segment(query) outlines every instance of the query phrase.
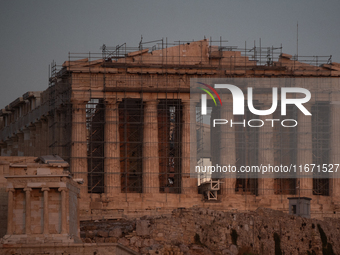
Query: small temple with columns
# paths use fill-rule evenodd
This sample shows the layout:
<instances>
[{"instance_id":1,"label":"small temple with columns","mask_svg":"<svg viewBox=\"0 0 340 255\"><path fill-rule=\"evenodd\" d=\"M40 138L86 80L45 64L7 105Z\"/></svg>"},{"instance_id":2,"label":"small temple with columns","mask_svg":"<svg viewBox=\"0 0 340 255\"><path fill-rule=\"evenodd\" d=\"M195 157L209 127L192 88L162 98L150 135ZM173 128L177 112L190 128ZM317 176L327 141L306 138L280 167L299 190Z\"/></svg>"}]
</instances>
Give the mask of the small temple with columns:
<instances>
[{"instance_id":1,"label":"small temple with columns","mask_svg":"<svg viewBox=\"0 0 340 255\"><path fill-rule=\"evenodd\" d=\"M8 202L7 227L7 233L3 238L4 244L19 243L39 243L58 242L63 243L68 242L72 243L76 242L80 242L79 229L78 211L79 184L75 182L66 169L69 164L57 156L50 155L37 158L34 162L11 164L9 167L9 174L5 177L7 180Z\"/></svg>"}]
</instances>

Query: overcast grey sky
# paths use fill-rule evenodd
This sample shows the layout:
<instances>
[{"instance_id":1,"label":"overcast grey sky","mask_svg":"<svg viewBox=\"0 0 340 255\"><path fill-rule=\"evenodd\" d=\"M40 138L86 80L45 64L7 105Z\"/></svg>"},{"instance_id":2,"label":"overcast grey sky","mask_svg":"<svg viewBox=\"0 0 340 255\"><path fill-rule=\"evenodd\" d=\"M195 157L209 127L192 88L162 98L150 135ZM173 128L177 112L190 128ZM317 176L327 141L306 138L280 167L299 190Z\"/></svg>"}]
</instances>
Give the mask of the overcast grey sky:
<instances>
[{"instance_id":1,"label":"overcast grey sky","mask_svg":"<svg viewBox=\"0 0 340 255\"><path fill-rule=\"evenodd\" d=\"M211 37L217 41L221 35L224 40L229 40L228 45L243 47L246 41L249 46L261 38L262 46L283 46L283 52L294 55L296 51L296 24L299 23L299 55L333 55L333 62L340 62L340 33L339 29L340 21L340 0L287 0L283 1L269 0L222 0L192 0L188 1L180 0L164 1L160 0L128 1L92 1L88 0L80 1L38 1L20 0L6 1L0 0L0 73L1 79L0 108L4 108L8 104L28 91L34 91L45 90L48 85L48 66L54 59L59 65L68 59L68 52L100 52L100 45L114 46L125 42L130 46L137 47L142 34L145 41L155 40L167 37L169 42L181 40L198 40Z\"/></svg>"}]
</instances>

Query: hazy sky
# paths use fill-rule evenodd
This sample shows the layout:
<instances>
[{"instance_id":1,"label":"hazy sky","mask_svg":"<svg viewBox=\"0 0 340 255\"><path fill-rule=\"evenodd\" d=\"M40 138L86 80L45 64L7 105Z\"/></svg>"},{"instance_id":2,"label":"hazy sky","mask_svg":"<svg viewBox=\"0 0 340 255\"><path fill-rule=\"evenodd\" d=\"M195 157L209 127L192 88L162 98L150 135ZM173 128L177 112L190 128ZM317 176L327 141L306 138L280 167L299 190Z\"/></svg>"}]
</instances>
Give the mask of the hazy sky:
<instances>
[{"instance_id":1,"label":"hazy sky","mask_svg":"<svg viewBox=\"0 0 340 255\"><path fill-rule=\"evenodd\" d=\"M68 52L100 52L100 45L114 46L126 42L128 46L137 47L142 34L145 41L157 40L167 37L169 42L181 40L198 40L211 37L217 41L221 35L223 40L229 40L228 45L244 47L245 41L251 46L261 38L262 46L283 46L283 52L294 55L296 51L296 24L299 23L299 55L332 55L333 62L340 62L340 14L340 0L329 0L323 1L317 0L286 0L282 1L272 0L231 0L227 1L207 0L180 0L164 1L160 0L128 1L89 1L69 1L32 1L26 0L18 1L0 0L0 74L1 78L0 109L28 91L34 91L45 90L48 85L48 66L54 59L59 65L68 59Z\"/></svg>"}]
</instances>

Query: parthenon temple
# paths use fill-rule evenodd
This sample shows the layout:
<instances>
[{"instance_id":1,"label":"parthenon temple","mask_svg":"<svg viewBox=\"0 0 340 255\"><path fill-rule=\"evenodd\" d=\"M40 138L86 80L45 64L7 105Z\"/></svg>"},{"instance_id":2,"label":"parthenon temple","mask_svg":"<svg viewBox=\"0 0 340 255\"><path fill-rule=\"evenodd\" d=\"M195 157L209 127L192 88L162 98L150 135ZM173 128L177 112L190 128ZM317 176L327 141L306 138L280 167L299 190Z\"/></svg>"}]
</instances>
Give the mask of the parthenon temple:
<instances>
[{"instance_id":1,"label":"parthenon temple","mask_svg":"<svg viewBox=\"0 0 340 255\"><path fill-rule=\"evenodd\" d=\"M311 217L318 218L340 214L340 179L331 177L320 179L315 176L310 178L241 178L237 176L216 182L208 176L190 178L190 148L198 148L196 162L212 164L219 153L227 155L225 164L243 165L256 164L321 164L339 163L340 113L339 81L340 73L340 64L332 62L330 56L313 57L288 55L282 52L282 47L270 47L256 46L241 48L230 46L225 42L204 39L200 41L169 43L163 40L146 43L141 42L139 47L133 48L124 44L113 47L103 45L101 53L73 54L60 67L52 62L48 88L44 91L28 91L0 110L0 139L1 157L37 157L56 154L69 164L68 170L76 180L83 180L80 190L79 216L81 220L94 219L114 219L125 214L140 215L146 212L150 214L163 213L175 208L199 206L219 210L231 210L248 211L263 207L289 212L289 197L310 197ZM298 128L283 132L282 127L254 129L235 127L227 134L211 138L220 140L219 152L210 146L211 125L191 117L190 82L192 78L283 78L316 79L327 78L330 84L310 89L322 91L305 106L313 115L306 116L293 109L288 109L287 118L296 118L299 122ZM201 137L194 146L190 140L190 131ZM196 130L192 130L190 125L197 121ZM212 110L211 115L216 117L219 112ZM264 89L262 96L272 92ZM245 112L249 118L253 118L250 112ZM273 113L272 118L281 118ZM224 142L228 138L228 147Z\"/></svg>"}]
</instances>

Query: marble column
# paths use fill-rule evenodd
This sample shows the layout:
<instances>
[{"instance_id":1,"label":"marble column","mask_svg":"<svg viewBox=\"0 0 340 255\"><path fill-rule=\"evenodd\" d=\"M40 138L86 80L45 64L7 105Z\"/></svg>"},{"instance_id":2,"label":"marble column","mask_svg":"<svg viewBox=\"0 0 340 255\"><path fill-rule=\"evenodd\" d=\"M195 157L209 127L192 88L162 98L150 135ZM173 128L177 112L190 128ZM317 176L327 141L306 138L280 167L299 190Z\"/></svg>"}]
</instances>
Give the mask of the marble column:
<instances>
[{"instance_id":1,"label":"marble column","mask_svg":"<svg viewBox=\"0 0 340 255\"><path fill-rule=\"evenodd\" d=\"M24 133L20 132L21 133L17 133L18 141L18 150L17 155L20 156L24 156L24 150L25 146L24 145Z\"/></svg>"},{"instance_id":2,"label":"marble column","mask_svg":"<svg viewBox=\"0 0 340 255\"><path fill-rule=\"evenodd\" d=\"M12 143L12 147L11 156L18 156L18 137L17 135L13 135L15 136L11 137Z\"/></svg>"},{"instance_id":3,"label":"marble column","mask_svg":"<svg viewBox=\"0 0 340 255\"><path fill-rule=\"evenodd\" d=\"M57 152L58 150L58 155L62 157L65 155L64 149L65 143L65 138L66 136L65 131L66 131L65 127L65 123L66 115L64 111L60 111L58 115L58 122L57 126L58 132L58 141L57 146L58 144ZM83 115L82 118L81 116L83 124L85 127L86 130L86 108L85 110L86 104L84 103L79 103L81 104L77 106L80 107L81 107L81 111L78 111L77 114L84 115L85 115L85 120ZM74 113L75 112L72 112L72 117ZM86 136L86 131L85 134Z\"/></svg>"},{"instance_id":4,"label":"marble column","mask_svg":"<svg viewBox=\"0 0 340 255\"><path fill-rule=\"evenodd\" d=\"M158 128L157 107L158 103L157 99L152 101L146 101L144 107L144 119L143 142L143 193L159 193L159 159L158 136Z\"/></svg>"},{"instance_id":5,"label":"marble column","mask_svg":"<svg viewBox=\"0 0 340 255\"><path fill-rule=\"evenodd\" d=\"M58 191L61 192L61 209L62 207L61 214L61 234L66 234L67 232L67 198L66 196L68 191L66 187L62 187L64 188L59 188Z\"/></svg>"},{"instance_id":6,"label":"marble column","mask_svg":"<svg viewBox=\"0 0 340 255\"><path fill-rule=\"evenodd\" d=\"M340 164L340 123L339 119L340 113L340 100L339 96L337 96L333 95L334 99L332 100L336 101L331 105L331 147L330 164ZM333 175L330 175L331 191L332 200L337 202L340 203L340 166L337 170L337 172L335 172L336 165L334 165L334 170Z\"/></svg>"},{"instance_id":7,"label":"marble column","mask_svg":"<svg viewBox=\"0 0 340 255\"><path fill-rule=\"evenodd\" d=\"M35 134L36 132L35 139L35 156L42 156L43 151L42 150L41 142L42 130L42 125L40 121L38 121L34 124L36 129L36 130Z\"/></svg>"},{"instance_id":8,"label":"marble column","mask_svg":"<svg viewBox=\"0 0 340 255\"><path fill-rule=\"evenodd\" d=\"M0 155L2 156L6 156L7 154L7 145L6 141L4 141L1 146L1 150Z\"/></svg>"},{"instance_id":9,"label":"marble column","mask_svg":"<svg viewBox=\"0 0 340 255\"><path fill-rule=\"evenodd\" d=\"M57 132L55 131L55 127L56 115L50 116L52 115L48 115L47 117L48 135L47 141L47 145L49 149L49 154L57 154L57 152L55 146L50 146L54 144L57 138Z\"/></svg>"},{"instance_id":10,"label":"marble column","mask_svg":"<svg viewBox=\"0 0 340 255\"><path fill-rule=\"evenodd\" d=\"M24 155L27 156L29 155L30 151L30 130L27 128L23 130L24 136Z\"/></svg>"},{"instance_id":11,"label":"marble column","mask_svg":"<svg viewBox=\"0 0 340 255\"><path fill-rule=\"evenodd\" d=\"M44 187L41 189L43 193L43 212L44 210L43 217L43 232L45 235L49 234L49 208L48 193L50 190L49 188L45 187Z\"/></svg>"},{"instance_id":12,"label":"marble column","mask_svg":"<svg viewBox=\"0 0 340 255\"><path fill-rule=\"evenodd\" d=\"M182 170L181 168L182 180L182 189L181 193L186 194L192 193L197 195L197 178L190 177L190 169L193 169L197 164L197 157L191 157L190 149L197 150L197 142L194 138L193 141L190 140L191 131L195 135L192 137L196 137L196 111L195 107L196 107L194 102L186 101L182 101L182 125L181 136L182 134L181 141L181 164Z\"/></svg>"},{"instance_id":13,"label":"marble column","mask_svg":"<svg viewBox=\"0 0 340 255\"><path fill-rule=\"evenodd\" d=\"M49 155L48 139L48 122L46 117L43 117L41 120L42 127L41 132L41 141L42 155Z\"/></svg>"},{"instance_id":14,"label":"marble column","mask_svg":"<svg viewBox=\"0 0 340 255\"><path fill-rule=\"evenodd\" d=\"M34 125L30 126L29 125L30 134L30 138L28 154L27 156L39 156L36 153L36 129Z\"/></svg>"},{"instance_id":15,"label":"marble column","mask_svg":"<svg viewBox=\"0 0 340 255\"><path fill-rule=\"evenodd\" d=\"M6 140L5 139L6 146L7 144L6 148L7 147L6 151L6 155L4 156L11 156L12 152L13 145L13 141L10 139Z\"/></svg>"},{"instance_id":16,"label":"marble column","mask_svg":"<svg viewBox=\"0 0 340 255\"><path fill-rule=\"evenodd\" d=\"M298 111L298 131L297 154L297 167L301 164L303 169L305 164L309 165L313 163L312 152L312 116L308 116L304 115L301 111ZM309 197L313 195L313 172L303 172L298 174L302 175L298 178L297 189L297 195ZM304 107L311 113L311 104L304 104ZM300 169L298 167L297 171Z\"/></svg>"},{"instance_id":17,"label":"marble column","mask_svg":"<svg viewBox=\"0 0 340 255\"><path fill-rule=\"evenodd\" d=\"M32 189L27 187L24 189L25 193L25 198L26 196L25 203L26 206L25 211L25 234L31 234L31 193Z\"/></svg>"},{"instance_id":18,"label":"marble column","mask_svg":"<svg viewBox=\"0 0 340 255\"><path fill-rule=\"evenodd\" d=\"M80 217L80 197L81 199L79 192L77 195L77 208L76 206L77 210L77 214L76 212L77 218L77 222L78 236L80 239L80 219L79 221Z\"/></svg>"},{"instance_id":19,"label":"marble column","mask_svg":"<svg viewBox=\"0 0 340 255\"><path fill-rule=\"evenodd\" d=\"M104 161L105 179L105 192L108 196L112 196L121 192L121 187L120 156L119 130L119 102L115 99L107 100L105 110L105 120L104 137L105 145L104 149L105 157Z\"/></svg>"},{"instance_id":20,"label":"marble column","mask_svg":"<svg viewBox=\"0 0 340 255\"><path fill-rule=\"evenodd\" d=\"M222 95L226 97L222 99L223 105L221 108L221 119L225 119L229 122L225 125L221 125L220 148L220 162L221 166L236 166L236 161L235 138L235 124L231 128L230 121L231 119L234 120L234 117L232 111L233 107L231 102L228 99L227 95ZM222 179L223 182L222 187L222 194L226 195L230 195L235 194L236 177L236 173L228 173L226 178Z\"/></svg>"},{"instance_id":21,"label":"marble column","mask_svg":"<svg viewBox=\"0 0 340 255\"><path fill-rule=\"evenodd\" d=\"M13 233L13 223L14 225L13 219L14 199L14 195L15 189L11 188L9 188L7 189L8 195L8 207L7 224L7 235L12 235Z\"/></svg>"},{"instance_id":22,"label":"marble column","mask_svg":"<svg viewBox=\"0 0 340 255\"><path fill-rule=\"evenodd\" d=\"M73 100L72 103L72 131L71 154L71 170L74 175L75 180L80 178L84 180L84 184L81 187L81 194L87 194L88 187L87 172L88 171L87 164L87 140L86 117L86 102Z\"/></svg>"},{"instance_id":23,"label":"marble column","mask_svg":"<svg viewBox=\"0 0 340 255\"><path fill-rule=\"evenodd\" d=\"M262 164L266 166L270 165L274 166L275 162L274 161L274 129L273 125L280 125L278 121L273 122L271 121L266 121L274 118L272 114L271 115L261 116L260 119L264 122L263 126L259 128L259 150L258 154L259 160L258 165ZM266 176L259 172L258 177L259 177L258 181L259 195L274 195L274 178L263 178ZM270 107L269 105L268 107L264 107L264 109L269 109Z\"/></svg>"}]
</instances>

